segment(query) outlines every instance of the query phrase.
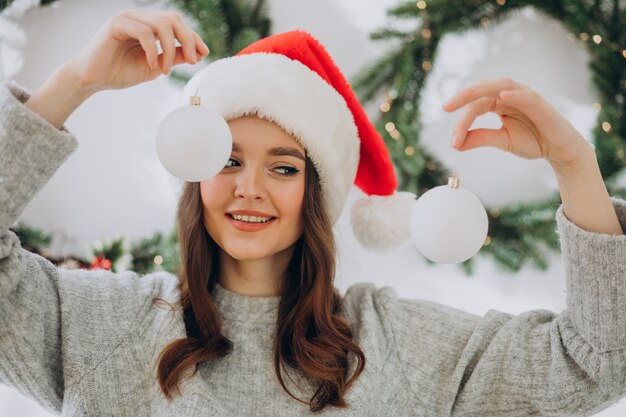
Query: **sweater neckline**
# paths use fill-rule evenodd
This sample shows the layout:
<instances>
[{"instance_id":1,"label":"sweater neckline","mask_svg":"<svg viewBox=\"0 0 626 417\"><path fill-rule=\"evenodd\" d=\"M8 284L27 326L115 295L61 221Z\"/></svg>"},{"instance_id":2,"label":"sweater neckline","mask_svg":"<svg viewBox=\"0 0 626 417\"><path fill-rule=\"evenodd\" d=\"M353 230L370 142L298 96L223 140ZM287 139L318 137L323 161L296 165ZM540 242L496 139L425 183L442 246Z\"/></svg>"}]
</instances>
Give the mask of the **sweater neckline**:
<instances>
[{"instance_id":1,"label":"sweater neckline","mask_svg":"<svg viewBox=\"0 0 626 417\"><path fill-rule=\"evenodd\" d=\"M281 296L251 296L239 294L229 290L216 283L213 294L214 301L224 323L232 322L245 323L252 323L275 324L277 320L278 309L280 304Z\"/></svg>"}]
</instances>

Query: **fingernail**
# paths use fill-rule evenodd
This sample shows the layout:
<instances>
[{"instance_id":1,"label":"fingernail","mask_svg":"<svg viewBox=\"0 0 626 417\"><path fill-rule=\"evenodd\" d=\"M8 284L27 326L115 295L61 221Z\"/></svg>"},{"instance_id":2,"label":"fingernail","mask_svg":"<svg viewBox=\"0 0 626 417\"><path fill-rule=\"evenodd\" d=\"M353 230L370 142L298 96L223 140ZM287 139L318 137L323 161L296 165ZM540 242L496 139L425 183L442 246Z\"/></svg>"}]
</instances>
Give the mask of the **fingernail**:
<instances>
[{"instance_id":1,"label":"fingernail","mask_svg":"<svg viewBox=\"0 0 626 417\"><path fill-rule=\"evenodd\" d=\"M458 141L458 135L456 134L454 134L452 138L451 146L454 147L455 147Z\"/></svg>"}]
</instances>

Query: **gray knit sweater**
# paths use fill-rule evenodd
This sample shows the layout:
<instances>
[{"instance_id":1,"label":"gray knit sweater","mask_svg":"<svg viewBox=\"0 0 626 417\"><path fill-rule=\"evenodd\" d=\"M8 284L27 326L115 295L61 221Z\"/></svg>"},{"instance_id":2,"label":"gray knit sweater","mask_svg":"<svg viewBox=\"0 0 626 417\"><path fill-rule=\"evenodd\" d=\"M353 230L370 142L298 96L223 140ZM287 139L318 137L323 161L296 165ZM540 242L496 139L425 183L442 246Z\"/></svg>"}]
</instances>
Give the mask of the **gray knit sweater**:
<instances>
[{"instance_id":1,"label":"gray knit sweater","mask_svg":"<svg viewBox=\"0 0 626 417\"><path fill-rule=\"evenodd\" d=\"M151 304L155 296L174 302L180 297L177 277L161 271L140 277L136 273L58 269L46 260L21 248L17 236L7 229L20 217L24 208L77 146L76 138L66 130L57 130L22 104L29 94L15 84L0 85L0 382L12 386L54 412L69 416L282 416L313 415L305 405L291 398L278 383L273 367L272 339L279 297L248 297L217 287L214 298L223 320L225 335L234 342L234 352L220 360L202 363L194 377L182 379L182 394L169 403L161 393L156 378L157 357L167 342L186 336L183 316ZM555 214L567 277L567 309L560 313L537 309L516 316L492 310L481 317L429 301L400 299L391 287L377 288L368 282L351 286L344 295L342 313L352 326L354 338L367 358L366 368L347 393L348 409L329 407L316 414L324 416L589 416L618 401L626 392L626 237L587 232L568 220L560 207ZM308 401L317 388L294 369L284 381L295 395ZM626 229L626 201L611 198L623 229ZM356 364L350 359L350 374Z\"/></svg>"}]
</instances>

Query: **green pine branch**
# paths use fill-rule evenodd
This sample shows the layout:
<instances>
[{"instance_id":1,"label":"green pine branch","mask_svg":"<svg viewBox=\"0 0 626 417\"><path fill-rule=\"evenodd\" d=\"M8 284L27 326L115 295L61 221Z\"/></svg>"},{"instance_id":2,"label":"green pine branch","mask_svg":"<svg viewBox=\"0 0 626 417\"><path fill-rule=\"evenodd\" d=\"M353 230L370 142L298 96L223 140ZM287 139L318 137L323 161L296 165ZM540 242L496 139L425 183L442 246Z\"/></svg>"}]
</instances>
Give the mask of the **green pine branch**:
<instances>
[{"instance_id":1,"label":"green pine branch","mask_svg":"<svg viewBox=\"0 0 626 417\"><path fill-rule=\"evenodd\" d=\"M17 235L20 241L21 246L28 251L41 254L46 250L49 249L52 239L52 235L35 228L26 225L21 222L14 227L9 229Z\"/></svg>"},{"instance_id":2,"label":"green pine branch","mask_svg":"<svg viewBox=\"0 0 626 417\"><path fill-rule=\"evenodd\" d=\"M234 55L238 52L259 39L270 35L271 27L271 21L268 15L266 0L171 0L172 4L184 15L193 21L192 25L210 49L210 55L204 59L216 60ZM190 79L190 75L174 70L170 75L171 79L183 86Z\"/></svg>"},{"instance_id":3,"label":"green pine branch","mask_svg":"<svg viewBox=\"0 0 626 417\"><path fill-rule=\"evenodd\" d=\"M385 99L390 108L380 114L375 124L385 141L395 165L401 189L421 195L431 188L446 183L449 170L420 145L419 107L421 99L421 92L430 68L434 65L439 42L446 34L461 33L499 22L526 7L533 7L539 12L557 20L588 48L591 59L592 82L598 94L601 107L596 128L592 132L599 164L611 195L623 195L624 190L612 186L626 166L626 60L622 53L626 40L626 32L621 28L626 20L626 12L620 2L611 0L509 0L500 5L491 0L428 0L423 10L416 6L416 1L402 2L386 11L389 16L398 20L411 20L415 22L414 31L398 30L392 27L378 29L370 35L371 40L393 42L393 48L357 74L352 83L362 102L367 103L386 93L393 92L393 97ZM556 234L555 211L560 204L560 196L557 192L553 197L537 202L518 204L503 208L488 208L490 228L489 233L490 242L482 248L480 255L492 257L496 265L506 270L517 271L527 263L543 270L547 267L546 250L557 250L559 242ZM471 259L460 265L466 273L471 274L473 266ZM389 123L395 125L394 137L386 130ZM601 35L601 43L594 40L593 35Z\"/></svg>"}]
</instances>

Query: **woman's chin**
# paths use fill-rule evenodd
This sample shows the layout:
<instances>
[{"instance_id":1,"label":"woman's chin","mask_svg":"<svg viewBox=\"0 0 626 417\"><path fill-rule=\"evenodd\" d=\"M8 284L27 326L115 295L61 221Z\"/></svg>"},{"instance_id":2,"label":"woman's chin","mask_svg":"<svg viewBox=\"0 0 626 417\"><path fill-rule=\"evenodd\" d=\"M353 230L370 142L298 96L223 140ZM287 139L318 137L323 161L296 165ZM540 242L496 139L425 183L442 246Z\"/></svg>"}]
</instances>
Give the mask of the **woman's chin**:
<instances>
[{"instance_id":1,"label":"woman's chin","mask_svg":"<svg viewBox=\"0 0 626 417\"><path fill-rule=\"evenodd\" d=\"M225 250L228 255L234 259L241 261L245 261L256 260L264 258L275 254L268 252L266 248L261 249L257 247L251 248L247 248L239 246L235 248L228 248Z\"/></svg>"},{"instance_id":2,"label":"woman's chin","mask_svg":"<svg viewBox=\"0 0 626 417\"><path fill-rule=\"evenodd\" d=\"M266 243L262 244L255 243L250 245L240 244L232 244L222 248L222 250L232 258L238 261L245 261L258 260L268 258L273 261L277 261L286 257L291 258L294 248L294 244L284 247L281 245L275 246L271 246Z\"/></svg>"}]
</instances>

